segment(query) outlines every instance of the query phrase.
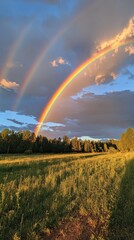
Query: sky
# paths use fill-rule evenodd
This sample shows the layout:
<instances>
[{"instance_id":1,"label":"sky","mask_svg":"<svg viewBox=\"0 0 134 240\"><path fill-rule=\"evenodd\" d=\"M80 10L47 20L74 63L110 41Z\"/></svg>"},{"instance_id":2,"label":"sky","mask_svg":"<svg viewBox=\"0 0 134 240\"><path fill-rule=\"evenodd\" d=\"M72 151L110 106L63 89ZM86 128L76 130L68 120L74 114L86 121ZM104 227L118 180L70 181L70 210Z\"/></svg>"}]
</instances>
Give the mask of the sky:
<instances>
[{"instance_id":1,"label":"sky","mask_svg":"<svg viewBox=\"0 0 134 240\"><path fill-rule=\"evenodd\" d=\"M134 128L134 109L133 105L134 95L134 0L128 0L40 0L4 0L0 2L0 28L1 32L0 45L0 131L6 128L16 131L27 130L33 131L38 135L42 134L49 138L57 138L66 135L71 138L75 136L80 137L86 136L97 139L110 138L114 138L118 139L123 132L129 127ZM70 83L59 93L60 86L70 78ZM83 64L95 56L95 60L86 65ZM83 65L82 71L77 71ZM77 73L74 78L74 72Z\"/></svg>"}]
</instances>

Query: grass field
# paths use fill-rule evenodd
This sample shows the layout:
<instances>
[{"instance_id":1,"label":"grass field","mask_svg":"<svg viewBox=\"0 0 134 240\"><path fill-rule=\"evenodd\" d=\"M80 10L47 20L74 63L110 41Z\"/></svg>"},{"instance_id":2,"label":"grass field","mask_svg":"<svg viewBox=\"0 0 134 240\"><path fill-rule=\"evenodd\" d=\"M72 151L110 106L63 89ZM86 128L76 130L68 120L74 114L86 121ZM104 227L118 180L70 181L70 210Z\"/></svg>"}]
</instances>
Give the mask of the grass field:
<instances>
[{"instance_id":1,"label":"grass field","mask_svg":"<svg viewBox=\"0 0 134 240\"><path fill-rule=\"evenodd\" d=\"M0 240L29 240L58 239L56 240L67 239L71 240L80 239L99 239L97 240L108 239L112 240L116 239L129 240L134 240L134 153L118 153L114 154L88 154L42 155L18 156L16 155L0 156Z\"/></svg>"}]
</instances>

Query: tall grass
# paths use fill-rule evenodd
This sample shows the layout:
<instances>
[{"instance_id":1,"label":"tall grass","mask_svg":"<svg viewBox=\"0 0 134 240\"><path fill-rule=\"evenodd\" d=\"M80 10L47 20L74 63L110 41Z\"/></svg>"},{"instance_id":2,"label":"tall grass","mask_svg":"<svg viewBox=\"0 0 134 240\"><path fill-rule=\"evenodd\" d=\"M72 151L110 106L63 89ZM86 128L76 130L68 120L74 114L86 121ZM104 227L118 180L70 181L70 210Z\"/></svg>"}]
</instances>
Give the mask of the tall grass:
<instances>
[{"instance_id":1,"label":"tall grass","mask_svg":"<svg viewBox=\"0 0 134 240\"><path fill-rule=\"evenodd\" d=\"M114 217L113 212L121 191L122 179L125 175L129 163L134 157L134 153L120 154L105 154L101 155L89 154L52 155L46 156L40 155L28 157L18 156L13 157L1 156L0 163L0 239L5 240L29 239L33 240L44 239L45 234L51 232L51 229L62 219L71 217L77 212L81 215L90 215L97 219L103 223L100 231L98 234L98 239L104 239L108 234L110 223ZM128 186L132 189L133 182L132 180ZM133 169L129 167L129 174ZM127 199L127 190L125 193Z\"/></svg>"}]
</instances>

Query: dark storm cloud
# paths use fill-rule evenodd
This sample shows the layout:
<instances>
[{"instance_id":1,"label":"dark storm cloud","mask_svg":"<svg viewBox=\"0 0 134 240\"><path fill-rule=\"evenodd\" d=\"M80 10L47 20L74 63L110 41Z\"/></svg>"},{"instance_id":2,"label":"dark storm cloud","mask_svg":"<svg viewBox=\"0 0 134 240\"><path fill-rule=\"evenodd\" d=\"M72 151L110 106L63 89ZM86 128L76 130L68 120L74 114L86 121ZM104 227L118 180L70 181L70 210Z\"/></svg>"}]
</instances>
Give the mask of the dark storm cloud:
<instances>
[{"instance_id":1,"label":"dark storm cloud","mask_svg":"<svg viewBox=\"0 0 134 240\"><path fill-rule=\"evenodd\" d=\"M85 118L83 119L83 123L85 122L86 124L87 119L93 124L97 123L102 125L109 126L111 125L117 127L125 127L125 125L132 125L134 124L133 119L134 121L134 117L133 108L131 104L134 96L134 92L126 91L122 91L124 92L118 92L108 93L105 95L100 96L96 96L93 98L88 98L88 93L82 101L78 101L78 103L81 110L82 108L81 114L82 116L85 112ZM85 106L88 104L89 108ZM88 111L85 110L88 109Z\"/></svg>"},{"instance_id":2,"label":"dark storm cloud","mask_svg":"<svg viewBox=\"0 0 134 240\"><path fill-rule=\"evenodd\" d=\"M11 103L13 103L15 99L16 95L16 94L13 90L7 91L6 89L0 88L0 111L4 111L5 109L7 110L11 109Z\"/></svg>"},{"instance_id":3,"label":"dark storm cloud","mask_svg":"<svg viewBox=\"0 0 134 240\"><path fill-rule=\"evenodd\" d=\"M62 105L57 104L50 115L51 115L48 120L49 121L61 122L67 126L61 132L61 136L68 132L71 137L75 135L78 136L86 135L99 137L103 136L104 137L118 138L122 131L129 126L134 128L134 119L133 104L132 104L134 96L134 92L126 91L122 92L118 92L108 93L105 95L100 95L86 94L82 99L72 100L74 99L67 100L69 99L61 99Z\"/></svg>"}]
</instances>

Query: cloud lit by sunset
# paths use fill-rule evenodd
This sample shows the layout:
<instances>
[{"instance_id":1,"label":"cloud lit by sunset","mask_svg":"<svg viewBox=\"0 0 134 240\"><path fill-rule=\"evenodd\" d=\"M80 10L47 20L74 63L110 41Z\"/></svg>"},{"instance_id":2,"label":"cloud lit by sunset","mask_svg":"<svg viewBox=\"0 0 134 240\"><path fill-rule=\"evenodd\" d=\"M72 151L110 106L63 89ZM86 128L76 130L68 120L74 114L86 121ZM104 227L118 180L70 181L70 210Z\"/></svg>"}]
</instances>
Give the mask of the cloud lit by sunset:
<instances>
[{"instance_id":1,"label":"cloud lit by sunset","mask_svg":"<svg viewBox=\"0 0 134 240\"><path fill-rule=\"evenodd\" d=\"M61 57L58 57L58 58L54 60L51 62L50 63L52 67L58 67L60 65L68 65L69 63L69 62L65 60Z\"/></svg>"},{"instance_id":2,"label":"cloud lit by sunset","mask_svg":"<svg viewBox=\"0 0 134 240\"><path fill-rule=\"evenodd\" d=\"M19 86L20 85L15 82L12 82L5 79L1 79L0 82L0 87L7 89L14 89L14 90L18 88Z\"/></svg>"}]
</instances>

